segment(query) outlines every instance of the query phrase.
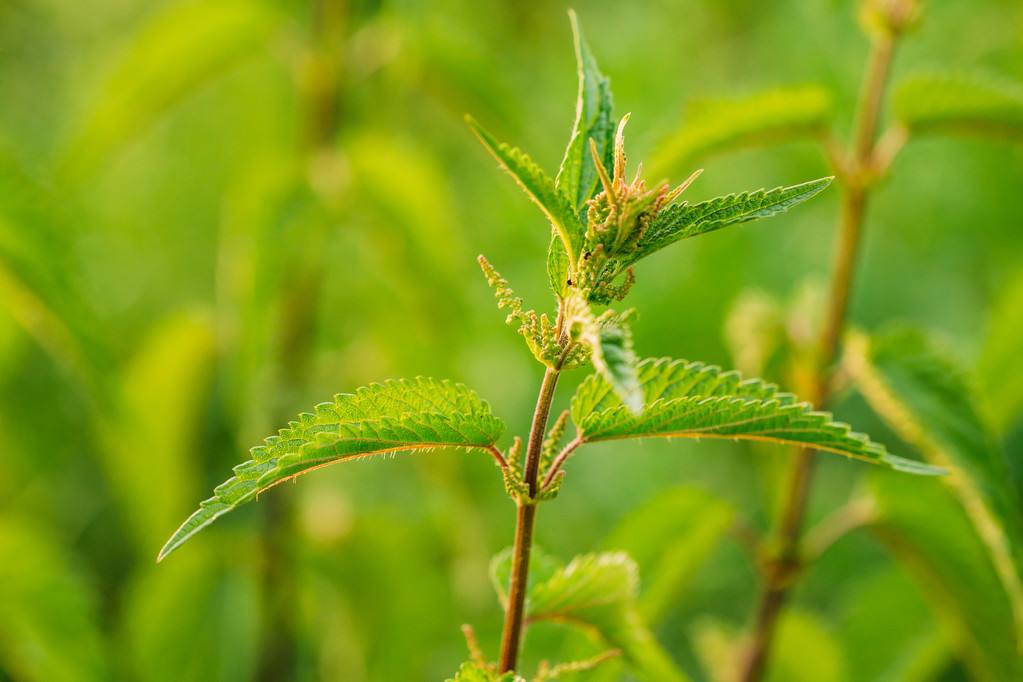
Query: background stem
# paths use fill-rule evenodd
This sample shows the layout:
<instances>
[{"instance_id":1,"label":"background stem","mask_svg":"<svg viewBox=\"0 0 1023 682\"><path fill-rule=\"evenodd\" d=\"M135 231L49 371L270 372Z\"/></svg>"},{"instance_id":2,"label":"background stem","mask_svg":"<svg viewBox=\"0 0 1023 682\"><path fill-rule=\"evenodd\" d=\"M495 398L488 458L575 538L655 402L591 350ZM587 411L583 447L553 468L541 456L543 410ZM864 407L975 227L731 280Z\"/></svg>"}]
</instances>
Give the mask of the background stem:
<instances>
[{"instance_id":1,"label":"background stem","mask_svg":"<svg viewBox=\"0 0 1023 682\"><path fill-rule=\"evenodd\" d=\"M849 156L842 174L841 215L824 326L821 335L814 380L807 398L816 406L823 406L828 398L831 367L835 359L846 319L870 186L873 181L873 156L881 110L890 72L897 34L893 31L875 37L857 111L856 126ZM789 485L777 533L777 554L765 572L763 591L756 611L752 641L741 669L740 681L752 682L762 679L779 617L800 567L799 545L811 484L814 458L812 450L802 448L793 454Z\"/></svg>"},{"instance_id":2,"label":"background stem","mask_svg":"<svg viewBox=\"0 0 1023 682\"><path fill-rule=\"evenodd\" d=\"M512 565L499 665L500 673L515 670L522 636L525 598L527 589L529 564L536 513L536 504L531 500L527 501L519 500ZM524 480L529 490L530 498L534 498L538 489L538 476L544 436L560 371L548 367L543 378L533 416L526 454Z\"/></svg>"}]
</instances>

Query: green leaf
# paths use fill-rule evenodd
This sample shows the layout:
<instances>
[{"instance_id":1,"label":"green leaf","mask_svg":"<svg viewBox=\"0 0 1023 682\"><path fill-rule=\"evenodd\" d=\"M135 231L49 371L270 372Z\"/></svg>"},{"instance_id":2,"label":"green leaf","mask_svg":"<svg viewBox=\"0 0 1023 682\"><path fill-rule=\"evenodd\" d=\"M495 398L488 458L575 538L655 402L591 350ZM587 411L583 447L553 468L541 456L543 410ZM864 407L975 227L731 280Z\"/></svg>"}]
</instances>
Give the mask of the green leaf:
<instances>
[{"instance_id":1,"label":"green leaf","mask_svg":"<svg viewBox=\"0 0 1023 682\"><path fill-rule=\"evenodd\" d=\"M581 220L585 221L586 201L596 194L599 184L599 180L589 147L589 140L594 139L601 160L611 155L615 130L615 122L613 118L613 101L609 79L601 73L594 57L583 35L575 12L570 10L569 15L572 26L578 73L578 91L575 122L555 183L558 189L568 197L580 215Z\"/></svg>"},{"instance_id":2,"label":"green leaf","mask_svg":"<svg viewBox=\"0 0 1023 682\"><path fill-rule=\"evenodd\" d=\"M624 322L610 319L598 323L595 331L592 358L595 370L610 384L625 406L634 414L639 414L643 408L643 396L637 373L638 360L633 349L631 330Z\"/></svg>"},{"instance_id":3,"label":"green leaf","mask_svg":"<svg viewBox=\"0 0 1023 682\"><path fill-rule=\"evenodd\" d=\"M638 583L638 570L634 561L622 552L615 552L577 556L565 566L539 551L531 560L531 574L526 600L527 619L531 622L548 620L581 627L598 636L603 645L620 650L624 662L638 679L653 682L680 682L687 679L658 644L639 617L635 605ZM507 551L496 557L492 571L495 576L495 584L505 585L510 571L511 554Z\"/></svg>"},{"instance_id":4,"label":"green leaf","mask_svg":"<svg viewBox=\"0 0 1023 682\"><path fill-rule=\"evenodd\" d=\"M850 582L850 588L843 597L845 604L838 620L838 633L846 652L854 653L847 658L850 680L870 680L874 682L928 682L937 678L940 672L948 666L951 655L946 628L937 620L925 597L910 576L894 565Z\"/></svg>"},{"instance_id":5,"label":"green leaf","mask_svg":"<svg viewBox=\"0 0 1023 682\"><path fill-rule=\"evenodd\" d=\"M50 537L45 529L30 521L8 516L0 520L0 622L0 669L14 679L63 682L110 679L103 644L97 592L74 568L74 557L66 556L58 539Z\"/></svg>"},{"instance_id":6,"label":"green leaf","mask_svg":"<svg viewBox=\"0 0 1023 682\"><path fill-rule=\"evenodd\" d=\"M1023 645L1023 521L1020 515L1020 502L1012 483L1007 460L976 408L975 397L962 369L918 329L894 327L870 337L855 333L847 344L845 363L861 391L878 414L905 440L916 447L928 461L953 471L946 481L955 492L987 548L1008 595L1016 618L1017 630Z\"/></svg>"},{"instance_id":7,"label":"green leaf","mask_svg":"<svg viewBox=\"0 0 1023 682\"><path fill-rule=\"evenodd\" d=\"M87 288L84 284L78 257L70 246L80 237L78 225L82 218L72 218L73 211L67 211L68 201L38 179L15 158L0 146L0 304L9 311L11 317L49 353L100 406L108 403L110 389L106 381L113 365L104 333L105 325L99 323L94 310L84 294Z\"/></svg>"},{"instance_id":8,"label":"green leaf","mask_svg":"<svg viewBox=\"0 0 1023 682\"><path fill-rule=\"evenodd\" d=\"M644 577L638 604L644 622L653 625L660 621L669 609L676 606L701 566L731 527L735 510L726 502L697 488L679 487L664 492L628 514L602 543L606 549L624 551L642 567Z\"/></svg>"},{"instance_id":9,"label":"green leaf","mask_svg":"<svg viewBox=\"0 0 1023 682\"><path fill-rule=\"evenodd\" d=\"M987 326L983 335L984 341L977 369L978 387L984 400L984 409L995 429L1003 435L1023 417L1023 353L1018 352L1023 346L1023 270L1003 286L989 313Z\"/></svg>"},{"instance_id":10,"label":"green leaf","mask_svg":"<svg viewBox=\"0 0 1023 682\"><path fill-rule=\"evenodd\" d=\"M332 402L320 403L313 412L304 414L251 451L252 459L234 468L235 475L215 489L213 497L203 502L166 543L159 555L160 560L219 517L256 497L260 492L305 473L338 462L370 455L433 449L443 447L490 448L504 430L503 422L491 414L489 405L463 385L426 378L393 380L359 389L353 394L338 394Z\"/></svg>"},{"instance_id":11,"label":"green leaf","mask_svg":"<svg viewBox=\"0 0 1023 682\"><path fill-rule=\"evenodd\" d=\"M1019 653L1013 612L1002 583L983 542L968 517L947 486L936 480L909 480L880 472L870 478L870 492L876 509L875 520L869 528L913 576L944 624L952 629L952 640L973 679L986 682L1021 679L1023 659Z\"/></svg>"},{"instance_id":12,"label":"green leaf","mask_svg":"<svg viewBox=\"0 0 1023 682\"><path fill-rule=\"evenodd\" d=\"M642 361L637 369L646 408L638 415L632 414L603 377L594 373L581 384L572 401L572 417L583 443L649 437L686 438L714 438L761 441L807 446L818 450L840 454L909 473L938 474L940 469L891 455L884 448L864 435L851 431L848 425L833 421L829 413L814 411L810 404L798 401L796 397L758 379L745 380L735 371L728 372L702 363L663 359Z\"/></svg>"},{"instance_id":13,"label":"green leaf","mask_svg":"<svg viewBox=\"0 0 1023 682\"><path fill-rule=\"evenodd\" d=\"M690 106L685 123L678 132L666 140L652 161L651 170L655 176L669 175L672 170L691 164L698 159L733 149L765 144L786 142L792 140L817 138L827 129L832 113L831 94L822 87L808 86L773 89L739 98L696 101Z\"/></svg>"},{"instance_id":14,"label":"green leaf","mask_svg":"<svg viewBox=\"0 0 1023 682\"><path fill-rule=\"evenodd\" d=\"M99 88L93 104L81 117L82 125L73 135L65 151L65 163L76 173L97 163L151 124L169 108L227 69L252 54L265 43L279 22L279 17L270 4L232 0L213 2L193 1L175 4L154 14L132 40L124 55L117 61L105 83Z\"/></svg>"},{"instance_id":15,"label":"green leaf","mask_svg":"<svg viewBox=\"0 0 1023 682\"><path fill-rule=\"evenodd\" d=\"M813 197L831 184L833 177L827 177L788 187L779 187L772 190L760 190L722 196L693 205L683 202L670 206L659 213L639 240L636 251L629 260L631 264L675 242L717 230L732 225L777 215Z\"/></svg>"},{"instance_id":16,"label":"green leaf","mask_svg":"<svg viewBox=\"0 0 1023 682\"><path fill-rule=\"evenodd\" d=\"M914 134L974 134L1018 138L1023 137L1023 85L987 75L956 73L940 74L921 74L905 80L896 89L893 96L895 116Z\"/></svg>"},{"instance_id":17,"label":"green leaf","mask_svg":"<svg viewBox=\"0 0 1023 682\"><path fill-rule=\"evenodd\" d=\"M552 291L559 300L564 299L566 295L569 267L568 256L556 230L552 229L552 234L548 249L547 262L548 281Z\"/></svg>"},{"instance_id":18,"label":"green leaf","mask_svg":"<svg viewBox=\"0 0 1023 682\"><path fill-rule=\"evenodd\" d=\"M483 145L545 214L560 237L565 247L570 267L574 271L576 257L581 247L584 228L569 199L531 158L520 150L498 141L472 118L467 115L466 122Z\"/></svg>"},{"instance_id":19,"label":"green leaf","mask_svg":"<svg viewBox=\"0 0 1023 682\"><path fill-rule=\"evenodd\" d=\"M467 662L462 664L458 672L454 678L449 678L446 682L525 682L524 678L519 677L512 672L501 674L495 672L489 668L473 662Z\"/></svg>"}]
</instances>

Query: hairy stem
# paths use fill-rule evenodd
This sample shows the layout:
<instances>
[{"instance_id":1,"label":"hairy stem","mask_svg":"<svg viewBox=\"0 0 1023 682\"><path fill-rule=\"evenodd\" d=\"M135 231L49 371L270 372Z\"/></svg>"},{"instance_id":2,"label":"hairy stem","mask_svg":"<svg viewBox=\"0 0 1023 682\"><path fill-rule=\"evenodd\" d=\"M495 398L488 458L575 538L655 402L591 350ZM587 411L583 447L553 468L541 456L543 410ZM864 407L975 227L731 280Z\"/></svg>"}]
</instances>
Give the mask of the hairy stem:
<instances>
[{"instance_id":1,"label":"hairy stem","mask_svg":"<svg viewBox=\"0 0 1023 682\"><path fill-rule=\"evenodd\" d=\"M538 490L538 479L543 440L560 371L549 367L544 374L532 420L525 460L524 479L529 491L530 501L518 500L517 519L511 573L499 665L500 673L511 671L516 668L523 629L525 598L527 589L529 565L537 506L533 500Z\"/></svg>"},{"instance_id":2,"label":"hairy stem","mask_svg":"<svg viewBox=\"0 0 1023 682\"><path fill-rule=\"evenodd\" d=\"M826 402L829 392L830 370L835 359L846 319L870 186L873 181L874 153L880 116L898 33L894 31L875 37L858 105L856 125L849 155L844 164L840 221L824 327L821 335L815 375L808 399L819 407ZM777 532L777 555L765 572L763 590L756 611L752 641L741 669L740 681L755 682L762 679L779 618L801 564L799 554L801 533L811 486L813 459L811 450L803 449L794 453L787 491Z\"/></svg>"}]
</instances>

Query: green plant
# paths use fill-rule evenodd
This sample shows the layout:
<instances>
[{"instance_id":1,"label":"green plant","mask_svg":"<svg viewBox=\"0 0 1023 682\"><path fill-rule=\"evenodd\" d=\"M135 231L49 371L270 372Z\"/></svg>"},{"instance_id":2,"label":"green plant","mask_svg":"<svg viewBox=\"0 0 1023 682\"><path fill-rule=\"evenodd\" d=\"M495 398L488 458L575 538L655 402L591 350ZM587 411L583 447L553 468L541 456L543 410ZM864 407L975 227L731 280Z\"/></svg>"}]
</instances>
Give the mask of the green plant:
<instances>
[{"instance_id":1,"label":"green plant","mask_svg":"<svg viewBox=\"0 0 1023 682\"><path fill-rule=\"evenodd\" d=\"M518 510L514 546L494 561L493 572L506 616L498 662L490 665L469 635L474 660L464 665L456 680L514 679L525 623L552 618L594 630L607 649L590 660L539 666L537 680L588 669L617 655L643 679L685 679L643 625L636 602L636 567L626 555L615 553L582 556L564 566L533 549L533 533L538 506L556 497L565 479L565 461L584 445L604 441L647 438L714 438L795 445L840 454L909 473L936 474L943 469L889 454L885 448L771 384L700 363L666 359L639 360L633 348L630 324L633 310L615 311L605 306L624 300L635 282L634 266L642 259L678 241L737 224L775 215L818 194L831 183L830 177L778 189L731 194L691 205L679 197L700 174L698 170L673 189L666 181L647 185L640 168L629 181L623 139L628 114L615 121L609 81L599 70L573 16L579 84L576 118L560 169L553 180L522 151L499 142L471 118L468 125L489 152L545 214L551 226L546 272L557 305L551 314L530 310L482 255L479 263L502 309L545 371L527 437L500 447L505 425L475 393L461 384L431 379L393 380L335 396L265 440L170 538L158 555L161 560L217 518L279 484L328 465L372 455L454 448L491 455ZM566 409L547 427L561 372L592 366ZM576 435L564 441L569 419Z\"/></svg>"}]
</instances>

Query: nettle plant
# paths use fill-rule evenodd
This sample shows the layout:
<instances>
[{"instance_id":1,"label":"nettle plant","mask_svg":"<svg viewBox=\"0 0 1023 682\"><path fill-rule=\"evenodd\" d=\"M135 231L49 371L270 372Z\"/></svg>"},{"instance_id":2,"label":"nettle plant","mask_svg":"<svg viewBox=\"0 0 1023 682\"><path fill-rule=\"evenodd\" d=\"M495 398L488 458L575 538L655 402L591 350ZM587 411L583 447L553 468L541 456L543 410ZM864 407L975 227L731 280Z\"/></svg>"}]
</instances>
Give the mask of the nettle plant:
<instances>
[{"instance_id":1,"label":"nettle plant","mask_svg":"<svg viewBox=\"0 0 1023 682\"><path fill-rule=\"evenodd\" d=\"M831 177L790 186L732 194L693 204L680 198L701 171L674 187L665 181L647 184L640 164L629 179L623 139L628 115L615 120L609 79L601 73L572 14L579 79L575 122L558 172L553 180L522 151L499 142L470 117L467 124L489 152L545 215L552 229L546 267L556 306L549 314L528 310L490 263L480 255L481 268L507 318L545 369L528 434L501 447L506 425L475 392L461 384L428 378L391 380L334 396L263 442L172 536L158 554L161 560L215 520L278 484L323 467L367 456L454 448L487 453L496 463L506 491L518 509L514 546L495 557L491 572L506 614L498 662L490 664L467 626L466 631L472 660L462 665L456 680L518 680L518 657L525 624L550 619L579 625L600 636L604 652L586 660L540 665L534 679L542 680L588 669L616 655L642 679L684 679L642 626L633 605L637 578L634 562L621 552L581 556L564 565L532 548L537 507L556 497L563 484L567 459L588 443L646 438L710 438L767 442L808 447L915 474L940 474L940 469L889 454L884 447L774 385L699 362L662 358L640 360L634 351L629 321L634 311L607 308L625 299L636 281L634 266L642 259L684 239L783 212L826 189ZM560 375L567 370L590 368L565 411L547 426ZM566 437L571 420L575 435Z\"/></svg>"}]
</instances>

